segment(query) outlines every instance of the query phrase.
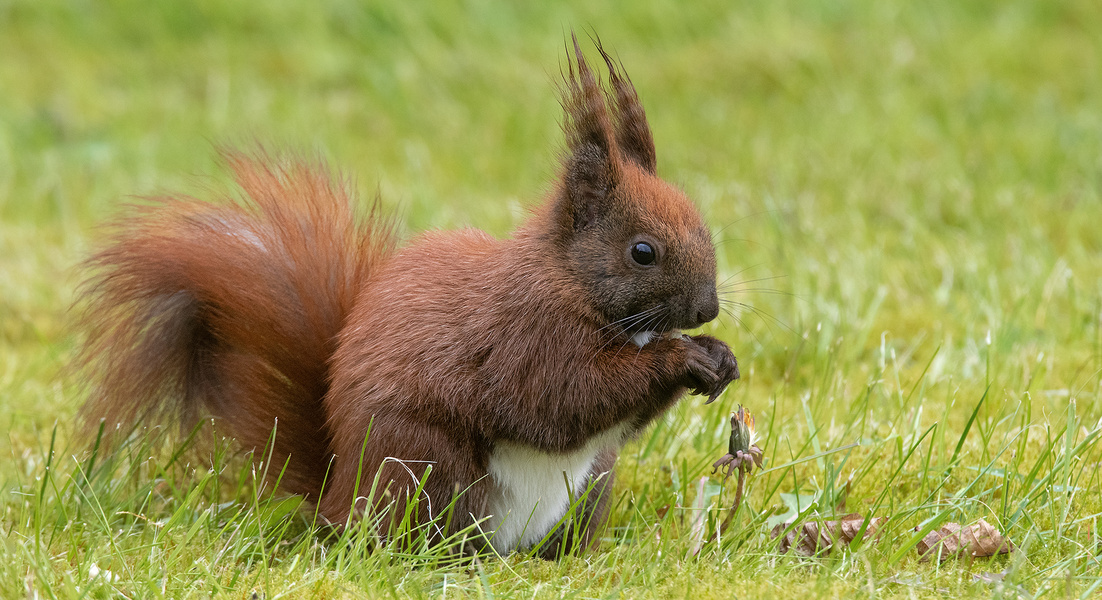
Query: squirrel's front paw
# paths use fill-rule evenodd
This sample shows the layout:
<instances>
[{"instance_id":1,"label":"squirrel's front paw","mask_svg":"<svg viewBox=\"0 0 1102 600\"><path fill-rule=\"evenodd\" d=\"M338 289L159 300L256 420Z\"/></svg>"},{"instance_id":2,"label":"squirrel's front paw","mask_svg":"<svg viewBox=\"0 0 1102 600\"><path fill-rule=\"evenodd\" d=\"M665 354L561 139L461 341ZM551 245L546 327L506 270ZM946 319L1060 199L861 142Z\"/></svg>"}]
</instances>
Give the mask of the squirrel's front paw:
<instances>
[{"instance_id":1,"label":"squirrel's front paw","mask_svg":"<svg viewBox=\"0 0 1102 600\"><path fill-rule=\"evenodd\" d=\"M709 396L706 404L713 402L726 388L733 381L739 379L740 375L737 360L727 345L718 339L704 335L688 337L688 354L686 360L688 375L687 386L693 394Z\"/></svg>"}]
</instances>

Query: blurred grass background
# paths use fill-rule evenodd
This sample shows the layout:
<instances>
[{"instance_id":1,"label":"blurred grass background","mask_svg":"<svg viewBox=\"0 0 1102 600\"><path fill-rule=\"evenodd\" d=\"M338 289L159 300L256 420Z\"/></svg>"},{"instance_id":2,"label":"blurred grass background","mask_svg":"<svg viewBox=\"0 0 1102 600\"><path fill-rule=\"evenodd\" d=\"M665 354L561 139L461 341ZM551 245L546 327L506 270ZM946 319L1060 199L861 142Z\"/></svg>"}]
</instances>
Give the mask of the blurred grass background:
<instances>
[{"instance_id":1,"label":"blurred grass background","mask_svg":"<svg viewBox=\"0 0 1102 600\"><path fill-rule=\"evenodd\" d=\"M731 298L751 305L712 327L739 355L745 377L715 409L689 399L630 452L620 490L631 498L613 524L646 523L663 504L691 501L679 496L725 447L726 410L741 402L757 412L773 464L861 440L850 464L814 460L784 482L766 479L747 500L763 511L783 492L823 491L850 477L855 498L876 498L893 467L900 466L899 497L882 506L916 522L939 511L920 494L941 472L979 399L990 389L963 452L976 464L1010 469L1028 457L1000 458L995 440L1026 440L1025 455L1040 461L1071 404L1077 437L1098 428L1102 404L1102 5L1094 1L776 2L439 3L391 2L104 1L0 0L0 421L9 429L0 474L7 491L33 482L56 422L64 443L82 393L63 373L78 337L68 326L79 261L96 238L95 227L133 196L181 190L201 195L225 181L215 146L261 144L324 158L356 182L365 199L377 191L410 233L433 227L473 226L506 236L553 179L561 141L555 88L569 30L594 31L625 65L646 107L656 140L660 173L695 198L719 237L721 278L740 283ZM1065 575L1076 595L1098 588L1099 446L1076 458L1085 490L1071 501L1075 515L1021 520L1017 540L1060 531L1021 568L1022 588L1041 595ZM695 582L726 598L748 582L723 569L729 555L659 583L570 588L584 595L678 595ZM955 505L963 517L980 515L994 497L1023 500L1031 484L982 480L977 503ZM801 584L828 596L866 589L832 567L798 576ZM884 582L882 592L990 594L950 568L944 582L909 588ZM895 453L937 422L921 469ZM14 537L31 535L17 514L9 506L4 528ZM532 588L498 586L497 594L533 595ZM547 582L559 567L541 566L532 577ZM946 490L968 487L946 474ZM760 579L754 596L771 595ZM900 576L893 565L878 581Z\"/></svg>"}]
</instances>

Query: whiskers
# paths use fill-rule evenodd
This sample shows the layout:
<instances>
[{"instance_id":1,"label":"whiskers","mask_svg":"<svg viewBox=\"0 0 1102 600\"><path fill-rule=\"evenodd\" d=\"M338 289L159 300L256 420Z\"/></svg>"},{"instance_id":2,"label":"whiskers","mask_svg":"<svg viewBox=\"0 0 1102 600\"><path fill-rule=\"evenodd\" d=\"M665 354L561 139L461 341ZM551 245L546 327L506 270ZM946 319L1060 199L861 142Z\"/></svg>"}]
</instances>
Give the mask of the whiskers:
<instances>
[{"instance_id":1,"label":"whiskers","mask_svg":"<svg viewBox=\"0 0 1102 600\"><path fill-rule=\"evenodd\" d=\"M631 315L612 322L599 329L598 333L604 334L610 329L619 326L620 329L613 330L613 337L622 330L626 331L642 321L651 317L665 308L664 305L657 305L652 307Z\"/></svg>"},{"instance_id":2,"label":"whiskers","mask_svg":"<svg viewBox=\"0 0 1102 600\"><path fill-rule=\"evenodd\" d=\"M661 330L668 322L669 317L667 307L663 304L658 304L647 309L612 322L599 329L598 333L602 338L602 342L595 352L600 353L610 346L623 336L623 340L616 352L620 352L633 340L629 332L633 331Z\"/></svg>"},{"instance_id":3,"label":"whiskers","mask_svg":"<svg viewBox=\"0 0 1102 600\"><path fill-rule=\"evenodd\" d=\"M798 332L786 322L768 311L753 305L745 296L753 294L769 294L796 298L795 294L770 286L770 282L786 278L782 275L748 278L738 278L744 273L755 268L754 264L724 279L717 287L720 314L731 319L750 335L758 345L764 345L762 339L747 322L747 314L762 320L771 335L776 336L778 328L797 336ZM615 355L640 342L644 342L635 348L637 357L644 346L656 338L642 339L634 336L647 331L658 333L667 331L671 326L673 317L667 304L660 303L607 324L597 330L598 340L595 354L610 351Z\"/></svg>"},{"instance_id":4,"label":"whiskers","mask_svg":"<svg viewBox=\"0 0 1102 600\"><path fill-rule=\"evenodd\" d=\"M771 294L796 298L794 294L783 290L761 286L762 283L786 278L782 275L732 281L735 277L755 267L752 266L742 270L729 277L717 286L721 312L730 317L752 336L760 346L762 342L741 317L739 313L746 311L760 318L769 330L773 332L774 326L778 326L797 336L798 332L788 324L774 315L748 303L730 297L734 295L748 294Z\"/></svg>"}]
</instances>

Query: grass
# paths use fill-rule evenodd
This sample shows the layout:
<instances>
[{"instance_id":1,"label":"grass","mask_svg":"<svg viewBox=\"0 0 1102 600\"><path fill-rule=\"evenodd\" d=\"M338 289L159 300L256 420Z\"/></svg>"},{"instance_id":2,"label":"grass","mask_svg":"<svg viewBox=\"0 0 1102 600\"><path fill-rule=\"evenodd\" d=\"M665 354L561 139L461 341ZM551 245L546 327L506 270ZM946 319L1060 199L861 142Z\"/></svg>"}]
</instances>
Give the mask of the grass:
<instances>
[{"instance_id":1,"label":"grass","mask_svg":"<svg viewBox=\"0 0 1102 600\"><path fill-rule=\"evenodd\" d=\"M0 597L797 597L1087 597L1102 593L1102 441L1102 77L1102 10L1096 2L681 2L415 6L411 3L87 2L0 0L0 418L8 432L0 469ZM311 525L312 511L293 499L258 493L249 467L228 459L219 469L139 440L118 454L95 456L72 440L72 420L84 392L65 371L79 335L68 327L76 267L103 220L129 195L179 189L199 193L223 181L213 144L262 142L324 156L402 217L406 231L473 225L504 236L548 186L559 142L554 84L567 28L593 28L623 60L649 112L663 175L693 195L718 235L721 275L740 307L707 330L732 343L744 378L712 407L689 397L621 455L611 527L598 551L547 563L518 555L460 566L433 552L368 551L366 536L334 539ZM726 449L728 414L740 402L756 413L770 470L750 478L744 505L729 535L692 557L692 530L702 488L708 528L723 520L732 496L709 467ZM766 519L798 501L821 519L843 510L888 518L877 540L810 559L778 554ZM917 561L915 530L983 517L1018 546L1010 556L932 564Z\"/></svg>"}]
</instances>

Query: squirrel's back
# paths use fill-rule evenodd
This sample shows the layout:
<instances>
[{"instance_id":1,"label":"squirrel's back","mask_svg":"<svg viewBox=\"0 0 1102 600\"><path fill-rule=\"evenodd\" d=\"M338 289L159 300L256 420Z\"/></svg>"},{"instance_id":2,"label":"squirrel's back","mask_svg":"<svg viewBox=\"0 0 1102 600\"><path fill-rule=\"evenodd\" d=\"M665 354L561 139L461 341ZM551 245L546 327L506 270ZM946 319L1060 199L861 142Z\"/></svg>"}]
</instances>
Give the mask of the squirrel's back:
<instances>
[{"instance_id":1,"label":"squirrel's back","mask_svg":"<svg viewBox=\"0 0 1102 600\"><path fill-rule=\"evenodd\" d=\"M105 245L87 261L92 274L83 289L83 317L89 335L81 356L93 390L83 411L89 420L114 428L140 422L180 421L187 428L208 415L218 418L214 429L237 438L245 449L268 450L277 469L287 465L280 487L294 493L316 495L321 488L332 452L322 400L328 386L328 361L359 289L396 244L390 224L373 213L358 219L347 189L322 166L304 161L280 162L268 156L225 152L241 197L209 202L178 196L159 197L135 207L111 225Z\"/></svg>"}]
</instances>

